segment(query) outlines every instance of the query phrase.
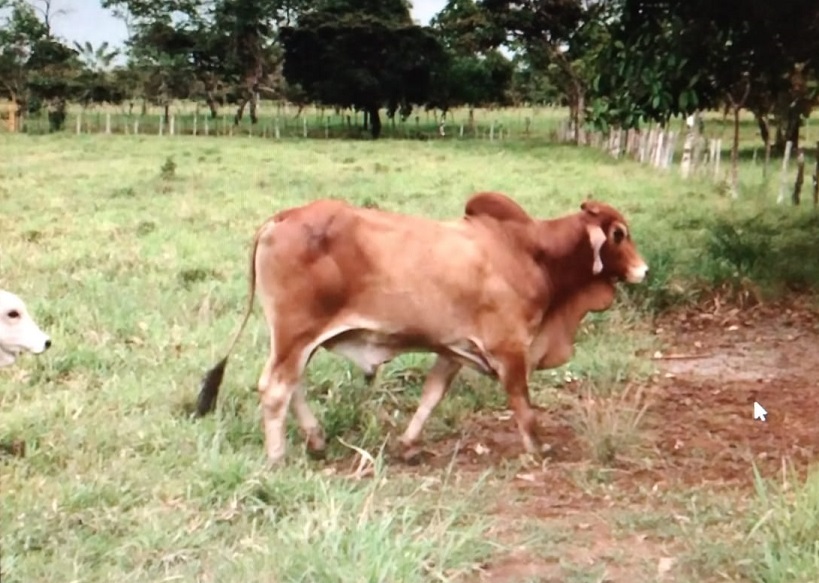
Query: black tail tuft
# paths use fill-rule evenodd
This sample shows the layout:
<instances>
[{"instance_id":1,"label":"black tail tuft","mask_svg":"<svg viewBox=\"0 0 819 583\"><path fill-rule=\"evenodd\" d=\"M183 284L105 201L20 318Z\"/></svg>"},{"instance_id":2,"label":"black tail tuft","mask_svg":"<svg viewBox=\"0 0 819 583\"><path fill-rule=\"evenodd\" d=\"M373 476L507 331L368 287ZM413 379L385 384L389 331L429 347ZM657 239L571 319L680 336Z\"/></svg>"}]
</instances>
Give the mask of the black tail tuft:
<instances>
[{"instance_id":1,"label":"black tail tuft","mask_svg":"<svg viewBox=\"0 0 819 583\"><path fill-rule=\"evenodd\" d=\"M203 379L200 388L200 392L197 401L196 412L199 417L206 415L214 410L219 391L223 378L228 359L227 355L206 373Z\"/></svg>"}]
</instances>

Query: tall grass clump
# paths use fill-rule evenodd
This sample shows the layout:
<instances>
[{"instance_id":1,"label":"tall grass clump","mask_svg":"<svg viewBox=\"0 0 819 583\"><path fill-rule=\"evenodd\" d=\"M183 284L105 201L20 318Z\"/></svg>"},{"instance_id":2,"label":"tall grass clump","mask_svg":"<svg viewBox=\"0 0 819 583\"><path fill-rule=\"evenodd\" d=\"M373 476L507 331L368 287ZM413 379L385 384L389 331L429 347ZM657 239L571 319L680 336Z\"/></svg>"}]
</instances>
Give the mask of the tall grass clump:
<instances>
[{"instance_id":1,"label":"tall grass clump","mask_svg":"<svg viewBox=\"0 0 819 583\"><path fill-rule=\"evenodd\" d=\"M755 466L754 479L757 502L751 507L753 524L747 537L750 548L748 554L748 574L753 581L761 583L799 583L819 580L819 469L814 468L803 481L791 473L790 477L783 476L784 480L780 485L763 479Z\"/></svg>"}]
</instances>

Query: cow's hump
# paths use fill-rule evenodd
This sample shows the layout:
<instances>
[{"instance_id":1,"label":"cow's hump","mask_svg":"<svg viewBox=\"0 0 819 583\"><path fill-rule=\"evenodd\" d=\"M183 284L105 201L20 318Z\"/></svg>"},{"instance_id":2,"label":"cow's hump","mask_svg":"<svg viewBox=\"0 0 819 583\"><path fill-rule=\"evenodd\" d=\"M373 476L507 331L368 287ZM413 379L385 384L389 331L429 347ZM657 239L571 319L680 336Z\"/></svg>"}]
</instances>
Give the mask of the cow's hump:
<instances>
[{"instance_id":1,"label":"cow's hump","mask_svg":"<svg viewBox=\"0 0 819 583\"><path fill-rule=\"evenodd\" d=\"M493 192L480 192L470 197L465 206L465 215L469 217L476 217L485 216L493 218L500 221L510 221L522 223L529 223L533 220L528 213L517 203L507 196L501 193Z\"/></svg>"}]
</instances>

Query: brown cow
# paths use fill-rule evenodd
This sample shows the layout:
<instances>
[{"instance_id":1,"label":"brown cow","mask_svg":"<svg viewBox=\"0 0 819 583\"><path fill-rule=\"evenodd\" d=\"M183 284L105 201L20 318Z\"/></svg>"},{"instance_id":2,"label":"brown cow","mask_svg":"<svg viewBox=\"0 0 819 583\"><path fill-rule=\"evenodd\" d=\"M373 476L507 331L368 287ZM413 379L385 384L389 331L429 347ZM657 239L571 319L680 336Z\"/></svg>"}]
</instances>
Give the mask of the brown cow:
<instances>
[{"instance_id":1,"label":"brown cow","mask_svg":"<svg viewBox=\"0 0 819 583\"><path fill-rule=\"evenodd\" d=\"M302 383L308 361L319 346L345 356L371 376L378 366L405 352L435 352L438 356L424 383L421 402L399 442L409 453L419 440L424 423L464 364L501 381L505 389L527 452L540 452L534 413L530 405L527 380L533 370L558 366L571 357L576 330L587 312L605 310L613 303L616 281L641 282L649 270L631 240L626 220L613 208L601 202L584 201L579 212L555 220L535 220L507 196L497 193L479 193L468 200L463 218L444 222L354 206L340 200L321 200L278 213L261 226L255 235L251 257L249 302L244 319L224 358L204 377L197 406L200 416L213 410L228 358L251 314L254 296L258 292L270 332L270 354L259 381L267 458L273 464L285 455L285 417L291 404L310 451L321 452L325 446L323 430L307 404Z\"/></svg>"}]
</instances>

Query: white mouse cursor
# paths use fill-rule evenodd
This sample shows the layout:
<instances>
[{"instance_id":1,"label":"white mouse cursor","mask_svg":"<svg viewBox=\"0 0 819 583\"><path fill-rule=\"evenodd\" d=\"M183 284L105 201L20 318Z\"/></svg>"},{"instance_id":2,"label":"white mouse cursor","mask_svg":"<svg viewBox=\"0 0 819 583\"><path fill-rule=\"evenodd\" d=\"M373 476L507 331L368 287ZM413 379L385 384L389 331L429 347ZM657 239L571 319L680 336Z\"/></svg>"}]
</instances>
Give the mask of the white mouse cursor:
<instances>
[{"instance_id":1,"label":"white mouse cursor","mask_svg":"<svg viewBox=\"0 0 819 583\"><path fill-rule=\"evenodd\" d=\"M767 412L759 403L755 401L753 405L753 418L756 420L760 420L764 422Z\"/></svg>"}]
</instances>

